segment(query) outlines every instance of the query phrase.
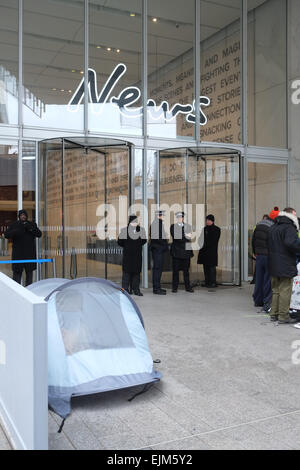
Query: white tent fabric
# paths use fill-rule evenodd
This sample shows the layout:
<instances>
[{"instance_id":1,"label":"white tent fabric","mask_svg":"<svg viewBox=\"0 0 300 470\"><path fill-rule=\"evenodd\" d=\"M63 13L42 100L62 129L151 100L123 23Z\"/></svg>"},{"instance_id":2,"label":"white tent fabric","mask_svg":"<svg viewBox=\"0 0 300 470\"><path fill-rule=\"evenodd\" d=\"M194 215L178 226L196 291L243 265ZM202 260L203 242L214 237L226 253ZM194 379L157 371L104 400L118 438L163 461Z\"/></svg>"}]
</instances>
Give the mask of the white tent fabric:
<instances>
[{"instance_id":1,"label":"white tent fabric","mask_svg":"<svg viewBox=\"0 0 300 470\"><path fill-rule=\"evenodd\" d=\"M71 397L81 395L101 392L155 382L161 378L161 374L154 369L141 314L136 304L129 295L112 282L96 278L80 278L72 281L51 279L34 283L30 289L39 296L38 292L46 295L45 299L48 303L48 355L49 371L48 375L49 395L49 404L60 416L65 417L70 413L70 405ZM47 281L49 281L49 288L47 292Z\"/></svg>"}]
</instances>

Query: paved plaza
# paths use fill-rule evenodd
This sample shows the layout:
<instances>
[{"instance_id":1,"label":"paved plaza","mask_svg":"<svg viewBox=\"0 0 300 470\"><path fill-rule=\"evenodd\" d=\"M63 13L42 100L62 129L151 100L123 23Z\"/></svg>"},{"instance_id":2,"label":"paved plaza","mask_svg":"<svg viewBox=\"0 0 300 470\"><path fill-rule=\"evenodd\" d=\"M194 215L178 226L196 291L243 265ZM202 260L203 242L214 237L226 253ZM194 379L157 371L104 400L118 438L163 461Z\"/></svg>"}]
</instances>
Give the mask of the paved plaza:
<instances>
[{"instance_id":1,"label":"paved plaza","mask_svg":"<svg viewBox=\"0 0 300 470\"><path fill-rule=\"evenodd\" d=\"M169 291L167 297L155 296L150 291L144 291L144 298L135 298L143 314L152 356L162 361L158 366L163 375L162 381L143 394L128 402L137 388L72 399L72 413L67 419L61 434L56 433L62 419L49 412L49 448L54 449L166 449L170 450L191 449L300 449L300 365L292 364L292 343L300 338L300 331L290 326L277 326L270 322L268 316L258 313L258 309L253 307L251 296L252 286L245 284L242 288L220 287L212 292L198 287L193 295L183 291L173 294ZM0 448L9 448L7 440L0 430Z\"/></svg>"}]
</instances>

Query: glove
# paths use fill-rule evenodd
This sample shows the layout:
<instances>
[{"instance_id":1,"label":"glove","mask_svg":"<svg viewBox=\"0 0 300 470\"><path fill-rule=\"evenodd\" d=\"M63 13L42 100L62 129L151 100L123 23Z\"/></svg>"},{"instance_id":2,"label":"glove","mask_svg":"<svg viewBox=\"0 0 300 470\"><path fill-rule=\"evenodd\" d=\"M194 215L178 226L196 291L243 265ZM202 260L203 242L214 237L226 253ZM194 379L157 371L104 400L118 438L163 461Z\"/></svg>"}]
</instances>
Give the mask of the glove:
<instances>
[{"instance_id":1,"label":"glove","mask_svg":"<svg viewBox=\"0 0 300 470\"><path fill-rule=\"evenodd\" d=\"M29 232L32 232L33 230L33 224L30 222L26 221L24 224L25 230Z\"/></svg>"}]
</instances>

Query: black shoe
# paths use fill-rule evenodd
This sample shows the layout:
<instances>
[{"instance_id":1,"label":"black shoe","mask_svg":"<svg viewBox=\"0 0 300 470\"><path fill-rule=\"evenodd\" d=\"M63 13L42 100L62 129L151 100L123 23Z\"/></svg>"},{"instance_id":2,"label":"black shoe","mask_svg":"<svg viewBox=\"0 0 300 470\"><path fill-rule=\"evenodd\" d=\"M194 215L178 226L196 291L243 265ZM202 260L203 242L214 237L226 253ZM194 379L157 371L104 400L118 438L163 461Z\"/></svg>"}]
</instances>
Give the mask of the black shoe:
<instances>
[{"instance_id":1,"label":"black shoe","mask_svg":"<svg viewBox=\"0 0 300 470\"><path fill-rule=\"evenodd\" d=\"M166 295L166 290L164 290L160 289L160 290L153 291L153 294L160 295Z\"/></svg>"},{"instance_id":2,"label":"black shoe","mask_svg":"<svg viewBox=\"0 0 300 470\"><path fill-rule=\"evenodd\" d=\"M290 319L284 320L278 320L278 325L290 324L294 324L298 322L296 319L288 318Z\"/></svg>"},{"instance_id":3,"label":"black shoe","mask_svg":"<svg viewBox=\"0 0 300 470\"><path fill-rule=\"evenodd\" d=\"M172 291L172 293L177 293L177 289L173 288Z\"/></svg>"},{"instance_id":4,"label":"black shoe","mask_svg":"<svg viewBox=\"0 0 300 470\"><path fill-rule=\"evenodd\" d=\"M278 315L270 315L270 321L273 322L278 321Z\"/></svg>"},{"instance_id":5,"label":"black shoe","mask_svg":"<svg viewBox=\"0 0 300 470\"><path fill-rule=\"evenodd\" d=\"M217 286L217 284L215 283L213 283L208 287L212 288L216 288Z\"/></svg>"},{"instance_id":6,"label":"black shoe","mask_svg":"<svg viewBox=\"0 0 300 470\"><path fill-rule=\"evenodd\" d=\"M139 291L134 291L134 295L141 296L143 296L143 293Z\"/></svg>"},{"instance_id":7,"label":"black shoe","mask_svg":"<svg viewBox=\"0 0 300 470\"><path fill-rule=\"evenodd\" d=\"M255 303L254 306L257 307L264 307L264 305L262 304Z\"/></svg>"},{"instance_id":8,"label":"black shoe","mask_svg":"<svg viewBox=\"0 0 300 470\"><path fill-rule=\"evenodd\" d=\"M262 311L266 313L270 313L271 311L271 306L267 304L264 304Z\"/></svg>"},{"instance_id":9,"label":"black shoe","mask_svg":"<svg viewBox=\"0 0 300 470\"><path fill-rule=\"evenodd\" d=\"M193 293L194 291L192 287L187 288L186 289L185 288L186 292Z\"/></svg>"},{"instance_id":10,"label":"black shoe","mask_svg":"<svg viewBox=\"0 0 300 470\"><path fill-rule=\"evenodd\" d=\"M201 283L201 287L205 287L208 288L209 286L209 285L205 283Z\"/></svg>"}]
</instances>

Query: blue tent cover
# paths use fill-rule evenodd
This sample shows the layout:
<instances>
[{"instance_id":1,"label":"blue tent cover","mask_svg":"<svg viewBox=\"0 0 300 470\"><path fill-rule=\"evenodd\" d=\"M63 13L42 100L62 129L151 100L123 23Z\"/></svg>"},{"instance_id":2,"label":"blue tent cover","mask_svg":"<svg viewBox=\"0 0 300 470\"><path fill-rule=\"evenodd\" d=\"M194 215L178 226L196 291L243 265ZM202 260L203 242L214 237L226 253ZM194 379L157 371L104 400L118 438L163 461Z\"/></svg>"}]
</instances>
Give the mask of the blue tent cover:
<instances>
[{"instance_id":1,"label":"blue tent cover","mask_svg":"<svg viewBox=\"0 0 300 470\"><path fill-rule=\"evenodd\" d=\"M153 369L153 362L149 349L142 316L138 307L130 295L113 282L98 278L80 278L70 281L66 279L49 279L36 282L28 288L37 295L42 296L48 303L48 382L49 406L64 419L71 412L71 397L97 393L145 384L160 380L161 374Z\"/></svg>"}]
</instances>

